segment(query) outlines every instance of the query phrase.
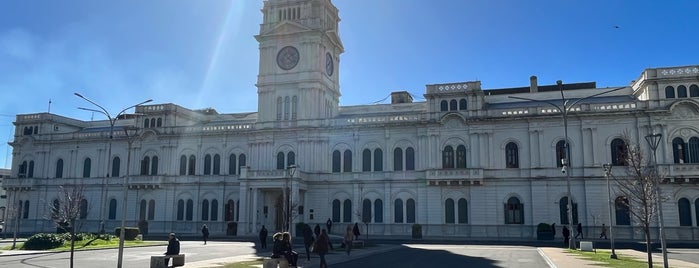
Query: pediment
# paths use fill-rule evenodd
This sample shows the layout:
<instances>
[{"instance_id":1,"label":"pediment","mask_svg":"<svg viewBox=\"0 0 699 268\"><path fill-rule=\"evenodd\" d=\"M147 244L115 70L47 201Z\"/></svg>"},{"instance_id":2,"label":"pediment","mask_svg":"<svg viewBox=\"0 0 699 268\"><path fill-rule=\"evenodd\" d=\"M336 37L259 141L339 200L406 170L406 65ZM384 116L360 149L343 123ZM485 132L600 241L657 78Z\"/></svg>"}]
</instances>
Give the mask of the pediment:
<instances>
[{"instance_id":1,"label":"pediment","mask_svg":"<svg viewBox=\"0 0 699 268\"><path fill-rule=\"evenodd\" d=\"M279 35L290 34L294 33L310 31L311 29L307 27L292 21L284 21L272 28L268 31L260 35Z\"/></svg>"},{"instance_id":2,"label":"pediment","mask_svg":"<svg viewBox=\"0 0 699 268\"><path fill-rule=\"evenodd\" d=\"M696 118L699 116L699 105L692 101L680 101L682 102L677 102L673 104L670 108L672 114L669 118L675 119L679 119Z\"/></svg>"}]
</instances>

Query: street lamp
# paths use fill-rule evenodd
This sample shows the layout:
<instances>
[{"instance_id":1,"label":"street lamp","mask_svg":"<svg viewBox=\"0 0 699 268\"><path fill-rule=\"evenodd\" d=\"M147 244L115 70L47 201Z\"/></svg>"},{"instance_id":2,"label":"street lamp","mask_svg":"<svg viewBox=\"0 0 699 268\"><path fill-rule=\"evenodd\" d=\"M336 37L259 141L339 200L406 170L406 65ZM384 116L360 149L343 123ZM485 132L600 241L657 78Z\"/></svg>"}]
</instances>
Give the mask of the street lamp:
<instances>
[{"instance_id":1,"label":"street lamp","mask_svg":"<svg viewBox=\"0 0 699 268\"><path fill-rule=\"evenodd\" d=\"M287 182L289 186L284 188L284 198L285 206L284 204L285 217L284 221L288 232L291 232L290 223L291 225L291 202L293 199L292 197L293 193L292 189L293 185L293 178L295 174L296 170L296 165L289 165L286 170L287 170L288 178ZM286 195L287 187L289 190L289 196Z\"/></svg>"},{"instance_id":2,"label":"street lamp","mask_svg":"<svg viewBox=\"0 0 699 268\"><path fill-rule=\"evenodd\" d=\"M664 268L668 268L667 250L665 241L664 224L663 214L661 201L660 181L661 179L657 171L657 163L656 152L662 138L662 133L654 133L645 136L646 141L653 152L653 166L652 173L655 178L656 202L658 213L658 221L659 233L662 251L663 261Z\"/></svg>"},{"instance_id":3,"label":"street lamp","mask_svg":"<svg viewBox=\"0 0 699 268\"><path fill-rule=\"evenodd\" d=\"M90 103L99 108L99 110L95 109L88 108L78 107L78 109L83 110L100 113L104 115L108 118L110 125L109 141L107 157L107 170L106 177L110 177L112 159L111 158L111 154L113 134L114 126L119 117L123 114L128 110L132 108L152 101L152 99L147 100L142 102L128 107L122 110L113 117L110 114L105 108L89 99L78 93L73 93L78 97ZM106 183L103 183L101 198L102 204L100 210L100 233L104 234L104 214L106 194L104 190Z\"/></svg>"},{"instance_id":4,"label":"street lamp","mask_svg":"<svg viewBox=\"0 0 699 268\"><path fill-rule=\"evenodd\" d=\"M605 177L607 182L608 201L609 221L609 228L611 253L610 258L615 259L617 259L617 255L615 253L614 243L613 226L612 216L613 217L612 211L612 207L613 203L612 203L610 186L609 177L611 176L611 172L612 166L610 163L607 163L603 165Z\"/></svg>"},{"instance_id":5,"label":"street lamp","mask_svg":"<svg viewBox=\"0 0 699 268\"><path fill-rule=\"evenodd\" d=\"M100 110L80 107L78 109L100 113L104 115L108 118L110 125L109 146L107 157L107 176L108 178L111 167L111 151L114 126L119 117L128 110L134 107L147 103L152 102L152 98L128 107L120 111L116 116L112 117L108 111L103 107L78 93L73 93L78 97L83 99L99 108ZM123 261L123 253L125 220L127 196L127 179L129 175L131 155L131 147L132 141L129 139L127 129L124 130L127 137L128 149L126 169L126 173L123 184L123 198L119 247L117 268L121 268ZM100 210L100 231L104 233L104 218L105 200L106 198L104 188L107 184L103 182L102 195L102 206Z\"/></svg>"},{"instance_id":6,"label":"street lamp","mask_svg":"<svg viewBox=\"0 0 699 268\"><path fill-rule=\"evenodd\" d=\"M573 207L571 194L570 177L571 170L570 166L568 126L568 122L567 120L568 114L574 106L584 100L623 89L627 87L621 87L605 91L578 99L569 104L570 100L565 98L562 81L558 79L557 83L561 98L561 105L555 103L547 100L540 100L515 96L508 96L509 98L544 103L554 107L561 113L563 121L564 133L564 157L562 160L561 158L562 166L561 172L566 174L567 196L568 203L567 206L567 214L569 230L574 230L573 225L573 217L572 213ZM569 245L569 249L575 249L574 236L570 236Z\"/></svg>"}]
</instances>

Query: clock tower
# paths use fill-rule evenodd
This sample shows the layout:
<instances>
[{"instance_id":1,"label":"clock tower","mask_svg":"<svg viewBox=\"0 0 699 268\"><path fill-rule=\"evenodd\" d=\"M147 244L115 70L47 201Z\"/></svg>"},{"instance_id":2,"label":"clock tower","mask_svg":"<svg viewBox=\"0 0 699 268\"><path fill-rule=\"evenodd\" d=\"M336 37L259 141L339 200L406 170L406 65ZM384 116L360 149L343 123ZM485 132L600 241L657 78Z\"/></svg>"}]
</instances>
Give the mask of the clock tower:
<instances>
[{"instance_id":1,"label":"clock tower","mask_svg":"<svg viewBox=\"0 0 699 268\"><path fill-rule=\"evenodd\" d=\"M326 119L334 117L338 112L340 92L339 85L339 56L344 50L338 34L339 17L337 8L328 0L266 0L262 9L263 17L259 35L255 36L259 43L260 57L259 71L257 84L258 92L258 127L301 126L326 126Z\"/></svg>"}]
</instances>

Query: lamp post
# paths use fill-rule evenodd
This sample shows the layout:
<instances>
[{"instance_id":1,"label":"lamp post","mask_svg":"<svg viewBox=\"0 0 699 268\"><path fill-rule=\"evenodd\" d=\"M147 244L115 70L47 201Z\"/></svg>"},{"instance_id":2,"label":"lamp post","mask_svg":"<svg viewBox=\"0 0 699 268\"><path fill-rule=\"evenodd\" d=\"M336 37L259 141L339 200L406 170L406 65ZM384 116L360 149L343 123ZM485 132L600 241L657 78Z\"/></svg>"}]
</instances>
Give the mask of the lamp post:
<instances>
[{"instance_id":1,"label":"lamp post","mask_svg":"<svg viewBox=\"0 0 699 268\"><path fill-rule=\"evenodd\" d=\"M106 109L98 104L78 93L73 93L78 97L83 99L99 108L100 110L80 107L78 109L100 113L104 115L108 118L110 125L109 146L107 157L107 176L108 178L111 167L111 151L114 127L115 124L121 115L131 108L147 103L152 102L152 98L128 107L122 110L113 117L111 115ZM127 196L127 179L129 175L131 155L131 147L132 141L129 139L127 129L124 130L127 137L128 147L126 173L123 184L123 198L119 247L117 268L121 268L123 261L123 252L125 220ZM102 196L102 205L100 211L100 231L104 233L104 222L105 196L104 188L107 183L103 183Z\"/></svg>"},{"instance_id":2,"label":"lamp post","mask_svg":"<svg viewBox=\"0 0 699 268\"><path fill-rule=\"evenodd\" d=\"M578 99L569 104L570 99L566 99L563 90L563 84L561 80L557 80L557 84L561 97L561 105L555 103L547 100L540 100L515 96L507 96L510 98L530 101L547 104L556 108L561 113L563 122L564 132L564 157L562 160L561 158L562 166L561 172L566 175L567 197L568 202L567 207L568 228L570 231L575 230L573 224L573 206L571 194L570 177L571 170L570 166L568 126L568 122L567 119L569 111L577 104L584 100L605 94L617 91L626 88L624 87L616 88L598 93ZM576 249L574 236L570 236L569 245L569 249Z\"/></svg>"},{"instance_id":3,"label":"lamp post","mask_svg":"<svg viewBox=\"0 0 699 268\"><path fill-rule=\"evenodd\" d=\"M612 166L610 163L603 164L604 172L607 184L608 200L609 223L610 244L611 252L610 258L615 259L617 259L617 255L615 254L614 241L613 229L613 225L612 216L613 218L612 207L613 203L612 203L610 186L609 177L611 176L611 172Z\"/></svg>"},{"instance_id":4,"label":"lamp post","mask_svg":"<svg viewBox=\"0 0 699 268\"><path fill-rule=\"evenodd\" d=\"M288 179L287 182L289 186L285 187L284 191L285 197L284 196L285 202L284 208L285 214L284 223L287 228L287 232L291 232L291 226L290 228L291 220L291 202L293 199L292 197L293 193L292 189L293 185L293 178L295 174L296 170L296 165L289 165L287 168ZM289 196L286 195L287 187L289 190Z\"/></svg>"},{"instance_id":5,"label":"lamp post","mask_svg":"<svg viewBox=\"0 0 699 268\"><path fill-rule=\"evenodd\" d=\"M659 233L661 245L663 260L663 267L668 268L667 250L665 241L664 224L662 205L662 201L660 187L660 181L661 179L657 171L657 163L656 152L662 138L662 134L658 133L654 133L645 136L646 141L653 152L653 168L652 170L655 182L656 198L657 198L656 202L658 213L658 221Z\"/></svg>"},{"instance_id":6,"label":"lamp post","mask_svg":"<svg viewBox=\"0 0 699 268\"><path fill-rule=\"evenodd\" d=\"M122 110L113 117L110 114L105 108L89 99L78 93L74 93L74 95L90 103L99 108L99 110L95 109L88 108L78 107L78 109L99 113L104 115L108 118L110 125L109 142L108 146L107 161L107 172L105 177L110 177L111 167L111 154L114 126L119 117L123 114L128 110L132 108L152 101L152 99L147 100L142 102L128 107ZM101 198L102 204L100 210L100 233L104 233L104 214L106 194L104 190L105 183L103 183Z\"/></svg>"}]
</instances>

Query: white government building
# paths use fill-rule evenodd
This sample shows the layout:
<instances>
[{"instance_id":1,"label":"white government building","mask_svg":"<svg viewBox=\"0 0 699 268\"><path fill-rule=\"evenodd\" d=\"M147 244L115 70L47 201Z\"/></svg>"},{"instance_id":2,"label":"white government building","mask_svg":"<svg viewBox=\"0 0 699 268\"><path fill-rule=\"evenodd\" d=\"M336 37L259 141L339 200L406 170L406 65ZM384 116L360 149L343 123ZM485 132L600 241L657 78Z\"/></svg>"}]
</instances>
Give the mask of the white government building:
<instances>
[{"instance_id":1,"label":"white government building","mask_svg":"<svg viewBox=\"0 0 699 268\"><path fill-rule=\"evenodd\" d=\"M390 104L340 106L339 68L343 47L338 31L338 11L330 0L268 0L263 3L264 20L256 37L259 44L258 111L222 115L213 109L193 110L173 104L137 105L133 114L120 115L111 128L109 120L84 121L49 113L16 115L11 176L4 181L9 203L8 228L19 222L19 233L52 232L57 229L48 218L50 204L59 198L59 185L85 185L81 230L95 233L103 227L109 232L120 226L124 205L127 227L146 221L149 233L198 234L203 223L208 225L213 235L254 235L264 224L272 232L283 228L286 217L282 207L290 203L292 226L299 222L324 225L328 217L335 222L332 232L339 235L347 224L367 221L369 235L410 236L413 223L421 224L423 236L477 238L536 238L536 225L541 222L565 225L568 182L574 206L574 222L582 222L587 236L596 237L602 224L610 225L610 212L616 238L643 239L642 233L633 231L635 221L625 206L609 204L623 200L612 183L610 203L603 164L623 165L618 148L623 145L621 137L626 133L648 153L649 149L644 137L652 133L662 134L656 160L666 180L662 183L664 223L668 240L699 240L699 66L682 66L645 69L630 85L613 88L597 88L595 82L539 86L535 76L521 88L483 89L479 81L426 85L424 101L416 103L408 92L392 92ZM571 102L586 98L570 108L567 118L570 158L567 174L562 172L565 140L562 114L551 104L562 105L560 89ZM290 185L289 202L281 189ZM622 167L614 167L612 173L622 173ZM128 187L124 204L124 181ZM541 100L528 101L511 97Z\"/></svg>"}]
</instances>

